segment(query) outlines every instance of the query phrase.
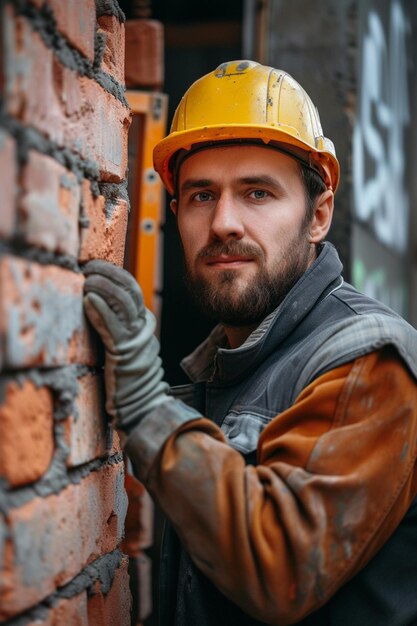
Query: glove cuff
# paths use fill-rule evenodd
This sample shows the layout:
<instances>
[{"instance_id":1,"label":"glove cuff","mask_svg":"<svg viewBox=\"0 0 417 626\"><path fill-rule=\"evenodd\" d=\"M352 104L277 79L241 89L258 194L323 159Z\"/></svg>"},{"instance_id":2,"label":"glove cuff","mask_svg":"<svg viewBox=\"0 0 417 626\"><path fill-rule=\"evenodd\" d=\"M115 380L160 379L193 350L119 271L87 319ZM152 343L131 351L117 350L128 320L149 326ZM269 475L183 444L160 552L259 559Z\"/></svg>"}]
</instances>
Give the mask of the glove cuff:
<instances>
[{"instance_id":1,"label":"glove cuff","mask_svg":"<svg viewBox=\"0 0 417 626\"><path fill-rule=\"evenodd\" d=\"M144 417L141 421L131 432L126 441L124 449L134 464L137 475L142 482L146 483L146 478L153 462L163 446L172 433L185 423L197 419L203 418L202 414L180 401L167 396L167 399Z\"/></svg>"}]
</instances>

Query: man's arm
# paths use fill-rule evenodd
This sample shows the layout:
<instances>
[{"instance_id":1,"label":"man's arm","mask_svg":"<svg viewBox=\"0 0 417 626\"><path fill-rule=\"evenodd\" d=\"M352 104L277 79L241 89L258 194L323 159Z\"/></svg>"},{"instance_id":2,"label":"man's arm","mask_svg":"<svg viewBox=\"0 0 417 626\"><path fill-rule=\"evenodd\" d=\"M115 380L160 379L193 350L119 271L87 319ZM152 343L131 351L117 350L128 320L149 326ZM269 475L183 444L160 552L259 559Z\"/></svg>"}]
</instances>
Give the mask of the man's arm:
<instances>
[{"instance_id":1,"label":"man's arm","mask_svg":"<svg viewBox=\"0 0 417 626\"><path fill-rule=\"evenodd\" d=\"M414 472L417 431L417 396L416 383L396 353L389 349L366 356L323 375L305 389L292 407L275 418L263 432L259 441L257 466L245 466L243 457L229 446L218 427L181 403L167 399L165 389L160 389L160 374L156 376L155 390L150 384L151 407L138 379L140 393L135 395L135 381L147 367L139 353L140 368L124 355L114 363L114 341L107 341L111 367L110 395L108 401L117 426L130 433L125 448L135 464L139 476L166 512L195 563L225 595L254 617L271 624L292 624L323 604L376 553L400 522L417 488ZM136 328L133 334L122 339L134 356L134 334L142 332ZM111 311L120 313L121 301L112 297ZM107 333L112 325L101 307ZM133 395L124 392L125 382ZM100 328L90 311L90 319Z\"/></svg>"},{"instance_id":2,"label":"man's arm","mask_svg":"<svg viewBox=\"0 0 417 626\"><path fill-rule=\"evenodd\" d=\"M245 466L242 456L222 440L221 430L207 420L190 421L172 434L150 463L137 453L145 446L140 425L127 441L127 450L139 470L139 475L166 513L195 563L223 593L251 615L267 623L292 624L325 603L339 588L365 565L392 534L406 512L417 488L414 470L417 430L417 391L415 382L394 352L386 350L365 357L322 376L305 389L293 406L273 420L262 434L259 444L259 466ZM160 422L156 412L149 417L150 430L143 433L147 440Z\"/></svg>"}]
</instances>

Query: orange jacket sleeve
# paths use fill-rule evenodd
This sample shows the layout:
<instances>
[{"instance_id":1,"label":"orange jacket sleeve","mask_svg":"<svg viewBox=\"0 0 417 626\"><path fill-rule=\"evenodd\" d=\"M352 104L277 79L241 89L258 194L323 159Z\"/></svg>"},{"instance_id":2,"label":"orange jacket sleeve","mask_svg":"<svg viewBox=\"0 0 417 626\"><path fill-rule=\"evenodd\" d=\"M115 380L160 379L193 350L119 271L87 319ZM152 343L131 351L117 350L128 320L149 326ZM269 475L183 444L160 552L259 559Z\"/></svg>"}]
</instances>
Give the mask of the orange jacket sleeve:
<instances>
[{"instance_id":1,"label":"orange jacket sleeve","mask_svg":"<svg viewBox=\"0 0 417 626\"><path fill-rule=\"evenodd\" d=\"M243 457L229 446L219 428L207 419L195 419L179 427L156 455L147 475L142 478L173 524L185 547L201 571L230 599L255 618L271 624L292 624L321 606L348 580L366 564L390 536L400 522L417 490L415 469L417 429L417 383L393 349L383 349L322 375L302 392L293 406L276 417L263 431L258 445L258 466L246 466ZM129 449L135 463L140 465L140 455Z\"/></svg>"}]
</instances>

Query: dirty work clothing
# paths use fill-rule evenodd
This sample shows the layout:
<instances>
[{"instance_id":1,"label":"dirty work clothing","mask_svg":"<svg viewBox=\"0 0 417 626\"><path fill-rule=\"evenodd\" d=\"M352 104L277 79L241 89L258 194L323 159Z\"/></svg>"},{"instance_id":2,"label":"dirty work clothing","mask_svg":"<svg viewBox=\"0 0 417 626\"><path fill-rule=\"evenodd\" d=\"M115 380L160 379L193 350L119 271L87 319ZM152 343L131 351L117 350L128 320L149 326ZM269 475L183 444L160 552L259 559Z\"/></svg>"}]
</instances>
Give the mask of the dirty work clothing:
<instances>
[{"instance_id":1,"label":"dirty work clothing","mask_svg":"<svg viewBox=\"0 0 417 626\"><path fill-rule=\"evenodd\" d=\"M196 380L191 390L195 409L183 405L182 412L166 403L147 416L130 435L126 447L139 476L160 503L181 540L177 563L173 565L171 552L164 567L178 578L163 595L169 606L160 623L180 626L226 624L323 624L342 626L355 624L404 626L417 620L416 584L417 575L408 564L416 544L415 507L412 503L417 491L415 469L417 430L417 333L396 315L340 281L341 266L334 248L326 244L320 255L277 310L238 349L215 348L207 341L186 365ZM182 397L191 403L190 389L182 389Z\"/></svg>"}]
</instances>

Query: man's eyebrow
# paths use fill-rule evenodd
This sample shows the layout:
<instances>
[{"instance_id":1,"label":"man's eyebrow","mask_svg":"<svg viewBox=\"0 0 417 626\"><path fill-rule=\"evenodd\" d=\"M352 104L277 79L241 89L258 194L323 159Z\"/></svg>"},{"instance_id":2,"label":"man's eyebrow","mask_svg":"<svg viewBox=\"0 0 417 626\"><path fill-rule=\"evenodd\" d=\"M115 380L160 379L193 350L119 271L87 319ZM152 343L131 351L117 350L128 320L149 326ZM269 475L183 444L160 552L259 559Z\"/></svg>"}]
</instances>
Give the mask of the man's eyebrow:
<instances>
[{"instance_id":1,"label":"man's eyebrow","mask_svg":"<svg viewBox=\"0 0 417 626\"><path fill-rule=\"evenodd\" d=\"M282 184L276 179L270 176L265 174L266 175L246 176L238 179L239 184L252 185L266 185L274 188L284 193L284 188Z\"/></svg>"},{"instance_id":2,"label":"man's eyebrow","mask_svg":"<svg viewBox=\"0 0 417 626\"><path fill-rule=\"evenodd\" d=\"M278 180L266 174L265 175L245 176L237 179L237 183L245 185L266 185L284 193L284 187ZM212 179L193 179L189 178L180 186L180 192L183 193L187 191L209 187L214 184Z\"/></svg>"},{"instance_id":3,"label":"man's eyebrow","mask_svg":"<svg viewBox=\"0 0 417 626\"><path fill-rule=\"evenodd\" d=\"M211 185L212 185L213 181L209 179L188 179L181 185L180 190L182 194L183 192L195 189L199 189L207 187Z\"/></svg>"}]
</instances>

